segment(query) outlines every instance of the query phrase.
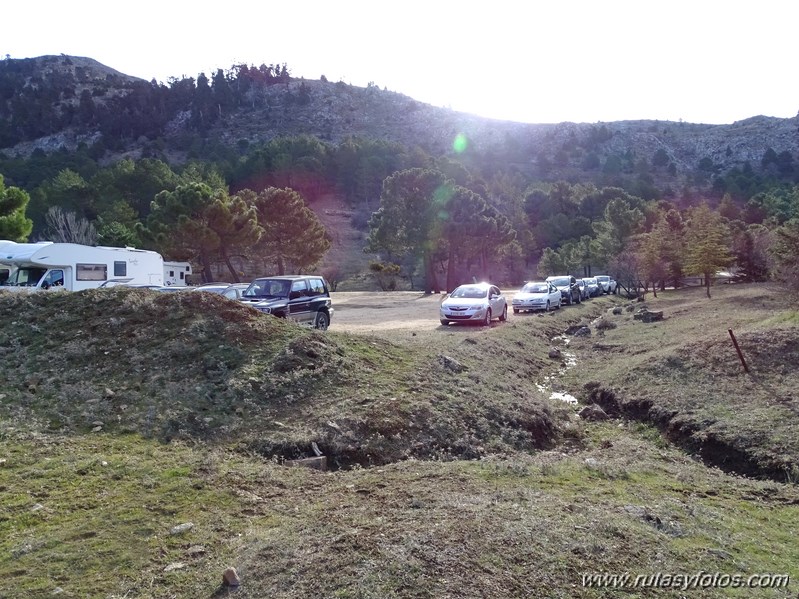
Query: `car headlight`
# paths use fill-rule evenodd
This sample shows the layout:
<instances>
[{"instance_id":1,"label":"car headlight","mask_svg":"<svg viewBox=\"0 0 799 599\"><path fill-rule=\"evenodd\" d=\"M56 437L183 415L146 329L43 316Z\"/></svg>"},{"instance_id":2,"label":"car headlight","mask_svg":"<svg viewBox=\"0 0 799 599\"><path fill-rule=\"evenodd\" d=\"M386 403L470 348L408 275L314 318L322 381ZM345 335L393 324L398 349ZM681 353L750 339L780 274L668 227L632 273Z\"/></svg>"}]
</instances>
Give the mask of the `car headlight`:
<instances>
[{"instance_id":1,"label":"car headlight","mask_svg":"<svg viewBox=\"0 0 799 599\"><path fill-rule=\"evenodd\" d=\"M257 309L261 311L261 312L267 314L271 314L271 308L269 307L262 307Z\"/></svg>"}]
</instances>

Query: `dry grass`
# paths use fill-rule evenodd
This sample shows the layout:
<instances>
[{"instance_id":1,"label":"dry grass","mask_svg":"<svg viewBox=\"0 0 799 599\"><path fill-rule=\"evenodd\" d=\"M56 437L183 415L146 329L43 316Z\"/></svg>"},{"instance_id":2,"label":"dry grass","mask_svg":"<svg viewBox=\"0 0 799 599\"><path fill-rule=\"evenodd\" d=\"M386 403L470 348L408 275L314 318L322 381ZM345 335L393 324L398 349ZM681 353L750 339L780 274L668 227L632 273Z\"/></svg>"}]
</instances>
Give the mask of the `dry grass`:
<instances>
[{"instance_id":1,"label":"dry grass","mask_svg":"<svg viewBox=\"0 0 799 599\"><path fill-rule=\"evenodd\" d=\"M652 419L652 410L673 411L697 427L715 413L712 432L735 429L750 452L774 455L781 446L793 451L791 428L769 418L782 417L782 405L758 405L770 393L790 386L796 312L758 296L755 288L718 289L710 303L688 293L665 294L649 307L666 312L665 322L645 324L606 312L620 299L606 297L545 316L512 319L503 325L399 333L394 344L383 337L335 333L322 334L264 317L219 297L184 298L135 290L0 299L0 340L6 367L0 374L0 597L226 597L230 590L221 586L221 571L234 565L243 577L239 597L617 597L618 591L582 587L581 574L695 573L699 571L749 575L757 572L786 573L796 580L799 562L793 531L799 526L797 481L741 478L710 467L673 444L658 429L629 418L591 424L580 420L569 405L547 399L535 384L547 380L563 389L577 391L586 381L599 381L631 406L629 414ZM569 325L593 322L600 315L618 325L600 338L574 339L560 347L575 355L578 367L547 355ZM347 469L324 473L279 465L279 457L305 455L314 441ZM734 326L758 380L752 384L729 364L718 327ZM751 597L751 589L691 589L689 597ZM707 395L702 418L684 394L664 390L697 386ZM624 597L676 597L673 588L626 591ZM745 390L757 409L757 419L734 403ZM631 412L634 401L657 399L644 414ZM764 339L779 343L777 354L754 350ZM760 590L758 596L783 598L796 589ZM174 526L192 522L193 528L173 535Z\"/></svg>"},{"instance_id":2,"label":"dry grass","mask_svg":"<svg viewBox=\"0 0 799 599\"><path fill-rule=\"evenodd\" d=\"M619 326L606 332L602 340L576 340L572 347L578 353L579 369L569 374L570 387L586 402L594 400L622 410L626 415L654 422L671 437L714 464L738 472L764 475L778 479L796 479L796 465L799 461L799 429L794 425L799 411L799 370L799 311L782 290L764 285L718 287L710 300L694 289L665 292L645 303L651 310L664 311L665 321L647 324L633 319L632 312L604 316ZM751 372L745 372L727 330L732 328Z\"/></svg>"}]
</instances>

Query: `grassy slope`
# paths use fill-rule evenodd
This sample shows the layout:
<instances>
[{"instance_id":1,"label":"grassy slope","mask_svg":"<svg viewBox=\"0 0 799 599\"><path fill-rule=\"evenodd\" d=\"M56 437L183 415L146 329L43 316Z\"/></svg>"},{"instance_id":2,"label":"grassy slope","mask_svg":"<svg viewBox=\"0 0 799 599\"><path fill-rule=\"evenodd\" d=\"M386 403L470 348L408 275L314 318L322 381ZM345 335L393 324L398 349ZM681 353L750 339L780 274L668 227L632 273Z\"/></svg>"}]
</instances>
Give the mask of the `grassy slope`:
<instances>
[{"instance_id":1,"label":"grassy slope","mask_svg":"<svg viewBox=\"0 0 799 599\"><path fill-rule=\"evenodd\" d=\"M240 597L527 597L608 597L613 591L582 588L581 572L650 574L656 572L790 573L796 579L799 553L791 534L799 525L796 485L742 478L709 468L667 443L656 430L634 422L584 423L559 403L549 403L534 386L551 368L547 340L575 322L592 320L615 301L608 297L545 317L514 318L506 325L444 333L437 348L405 348L374 339L302 331L212 298L180 298L127 291L118 295L76 294L68 298L2 299L4 359L0 443L0 596L49 596L58 587L66 597L201 597L227 595L220 585L222 569L234 564L243 578ZM630 369L685 354L679 342L671 352L659 336L655 356L646 336L681 320L673 316L660 325L628 324L636 333L626 337L624 322L601 340L571 341L581 365L557 379L568 388L571 372L612 386ZM344 464L380 464L326 473L282 467L262 454L302 452L313 439ZM751 590L689 590L690 597L752 597ZM791 317L771 309L771 326L752 317L751 328L789 325ZM440 354L455 355L468 369L457 374L440 365ZM692 306L701 322L710 322L700 311L721 309L722 301ZM676 596L673 590L640 590L624 596ZM759 590L759 597L785 597L784 591ZM171 528L190 521L194 527L173 535ZM592 348L597 343L625 346L626 350ZM79 375L66 382L63 371L77 368ZM761 383L774 384L777 377L761 375ZM331 370L320 357L339 360ZM27 301L25 318L13 315ZM478 461L451 460L459 456L484 458Z\"/></svg>"},{"instance_id":2,"label":"grassy slope","mask_svg":"<svg viewBox=\"0 0 799 599\"><path fill-rule=\"evenodd\" d=\"M664 322L647 324L634 320L630 311L604 317L617 325L600 339L576 340L572 347L578 354L580 369L569 373L566 381L583 399L621 408L626 414L654 422L674 439L718 466L741 473L764 475L777 479L799 481L799 393L799 311L782 290L764 285L716 287L709 301L700 288L665 292L645 303L650 310L664 311ZM744 372L727 330L734 331L751 373ZM583 385L594 381L613 397L603 397Z\"/></svg>"}]
</instances>

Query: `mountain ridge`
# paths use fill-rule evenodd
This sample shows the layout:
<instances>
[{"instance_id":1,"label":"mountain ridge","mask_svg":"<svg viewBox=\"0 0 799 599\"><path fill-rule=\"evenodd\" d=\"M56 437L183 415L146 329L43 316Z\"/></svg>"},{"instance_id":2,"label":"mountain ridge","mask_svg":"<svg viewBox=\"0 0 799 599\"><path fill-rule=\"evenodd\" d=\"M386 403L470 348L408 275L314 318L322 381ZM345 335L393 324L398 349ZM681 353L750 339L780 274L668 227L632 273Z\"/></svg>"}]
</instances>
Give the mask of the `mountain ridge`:
<instances>
[{"instance_id":1,"label":"mountain ridge","mask_svg":"<svg viewBox=\"0 0 799 599\"><path fill-rule=\"evenodd\" d=\"M605 163L610 156L628 156L650 161L660 149L680 173L696 170L703 159L710 160L714 172L761 161L767 149L799 156L799 117L781 118L758 115L726 125L650 120L630 120L590 123L525 123L492 119L426 104L402 94L370 85L364 88L338 82L294 78L262 89L259 106L242 106L223 114L205 133L227 145L260 143L279 136L306 134L334 144L352 136L371 137L419 147L432 154L452 153L453 139L461 133L477 151L506 155L510 146L515 151L509 162L519 161L522 168L533 168L549 161L556 167L551 175L581 178L573 169L591 171L587 164ZM97 106L130 92L134 85L155 85L121 73L91 58L62 55L0 61L0 65L32 68L39 78L72 76L76 83L71 98L62 96L58 101L65 106L75 105L84 89L90 89ZM0 148L5 154L25 158L37 149L49 152L63 148L74 151L81 143L91 144L98 140L97 131L70 127ZM166 138L185 133L192 108L177 112L164 128ZM144 139L127 140L128 155L136 155Z\"/></svg>"}]
</instances>

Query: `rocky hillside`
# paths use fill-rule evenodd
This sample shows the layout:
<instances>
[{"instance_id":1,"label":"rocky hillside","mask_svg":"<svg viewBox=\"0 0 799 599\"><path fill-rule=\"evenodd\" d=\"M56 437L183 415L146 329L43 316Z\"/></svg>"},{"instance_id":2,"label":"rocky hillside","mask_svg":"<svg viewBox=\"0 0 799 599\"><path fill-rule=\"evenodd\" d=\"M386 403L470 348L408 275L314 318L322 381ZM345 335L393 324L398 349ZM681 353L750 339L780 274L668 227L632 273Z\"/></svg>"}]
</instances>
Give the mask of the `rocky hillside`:
<instances>
[{"instance_id":1,"label":"rocky hillside","mask_svg":"<svg viewBox=\"0 0 799 599\"><path fill-rule=\"evenodd\" d=\"M334 144L352 135L391 140L438 155L450 151L456 134L465 134L475 152L526 171L533 169L543 178L589 179L609 170L615 160L622 159L627 173L643 161L661 169L661 175L699 171L716 174L747 162L758 168L767 150L788 154L795 160L799 155L799 117L785 119L757 116L727 125L709 125L662 121L626 121L603 123L526 124L488 119L428 105L401 94L370 86L362 88L338 82L289 78L284 82L264 87L248 107L243 103L234 110L223 111L206 134L229 145L255 143L283 135L309 134ZM59 93L53 100L59 114L79 108L81 95L88 89L97 105L116 95L130 94L133 87L150 85L89 59L62 55L21 60L7 59L0 62L0 129L15 120L14 101L26 87L49 85ZM25 157L37 148L46 151L77 148L78 143L96 140L97 128L71 126L3 146L0 134L0 152ZM157 133L167 142L185 134L193 117L191 102L172 113ZM149 140L141 137L127 140L127 151L133 153Z\"/></svg>"}]
</instances>

